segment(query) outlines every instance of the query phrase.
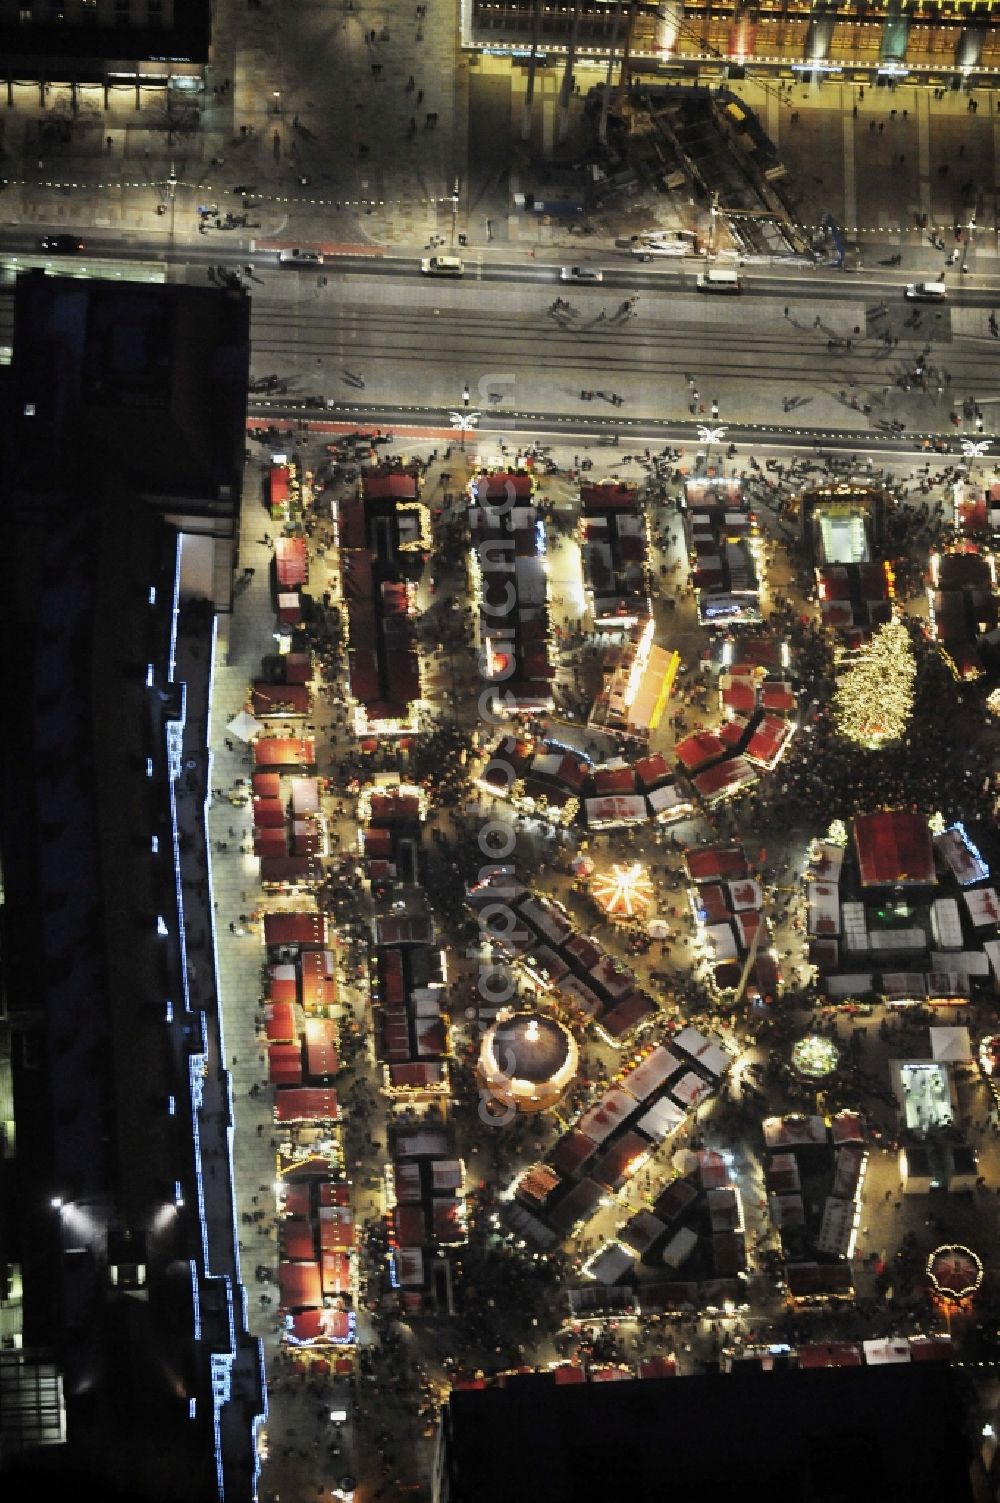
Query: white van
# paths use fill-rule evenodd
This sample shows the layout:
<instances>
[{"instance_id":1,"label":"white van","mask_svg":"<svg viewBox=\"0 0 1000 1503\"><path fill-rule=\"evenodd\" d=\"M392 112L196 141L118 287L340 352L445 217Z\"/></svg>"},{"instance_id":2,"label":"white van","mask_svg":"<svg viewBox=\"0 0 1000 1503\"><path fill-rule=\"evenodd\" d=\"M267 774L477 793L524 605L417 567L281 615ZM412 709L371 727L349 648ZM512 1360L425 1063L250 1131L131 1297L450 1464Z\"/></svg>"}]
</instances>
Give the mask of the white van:
<instances>
[{"instance_id":1,"label":"white van","mask_svg":"<svg viewBox=\"0 0 1000 1503\"><path fill-rule=\"evenodd\" d=\"M425 275L460 277L464 274L464 265L460 258L452 256L432 256L421 260L421 272Z\"/></svg>"},{"instance_id":2,"label":"white van","mask_svg":"<svg viewBox=\"0 0 1000 1503\"><path fill-rule=\"evenodd\" d=\"M322 267L324 263L324 256L319 251L300 249L287 249L280 251L278 259L281 266L312 269Z\"/></svg>"},{"instance_id":3,"label":"white van","mask_svg":"<svg viewBox=\"0 0 1000 1503\"><path fill-rule=\"evenodd\" d=\"M929 301L937 302L946 300L947 296L946 283L939 281L908 283L905 289L905 297L910 300Z\"/></svg>"},{"instance_id":4,"label":"white van","mask_svg":"<svg viewBox=\"0 0 1000 1503\"><path fill-rule=\"evenodd\" d=\"M742 285L738 272L733 268L712 267L697 276L696 283L698 290L707 292L737 294L742 292Z\"/></svg>"}]
</instances>

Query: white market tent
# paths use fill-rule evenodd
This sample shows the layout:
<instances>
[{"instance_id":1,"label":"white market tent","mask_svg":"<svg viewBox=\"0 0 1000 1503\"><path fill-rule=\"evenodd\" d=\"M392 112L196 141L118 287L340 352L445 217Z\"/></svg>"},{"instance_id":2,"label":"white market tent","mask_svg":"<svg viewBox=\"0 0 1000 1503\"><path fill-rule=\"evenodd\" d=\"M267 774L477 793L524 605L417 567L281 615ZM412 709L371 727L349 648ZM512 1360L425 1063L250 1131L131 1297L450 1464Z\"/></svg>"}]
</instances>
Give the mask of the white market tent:
<instances>
[{"instance_id":1,"label":"white market tent","mask_svg":"<svg viewBox=\"0 0 1000 1503\"><path fill-rule=\"evenodd\" d=\"M599 1283L614 1284L633 1270L637 1257L617 1241L613 1241L604 1246L585 1266L585 1272Z\"/></svg>"},{"instance_id":2,"label":"white market tent","mask_svg":"<svg viewBox=\"0 0 1000 1503\"><path fill-rule=\"evenodd\" d=\"M816 1240L816 1247L818 1251L837 1257L846 1257L850 1255L853 1231L860 1216L860 1210L853 1201L841 1199L831 1195L826 1199L819 1233Z\"/></svg>"},{"instance_id":3,"label":"white market tent","mask_svg":"<svg viewBox=\"0 0 1000 1503\"><path fill-rule=\"evenodd\" d=\"M697 1244L698 1236L691 1228L681 1227L663 1249L662 1260L665 1265L674 1269L679 1268L691 1254Z\"/></svg>"},{"instance_id":4,"label":"white market tent","mask_svg":"<svg viewBox=\"0 0 1000 1503\"><path fill-rule=\"evenodd\" d=\"M671 1041L677 1047L696 1060L715 1077L719 1078L731 1068L732 1058L718 1040L705 1035L692 1026L687 1026L675 1035Z\"/></svg>"},{"instance_id":5,"label":"white market tent","mask_svg":"<svg viewBox=\"0 0 1000 1503\"><path fill-rule=\"evenodd\" d=\"M909 1342L904 1339L887 1338L862 1341L866 1362L868 1366L898 1363L908 1363L912 1360Z\"/></svg>"},{"instance_id":6,"label":"white market tent","mask_svg":"<svg viewBox=\"0 0 1000 1503\"><path fill-rule=\"evenodd\" d=\"M806 871L806 880L839 883L841 869L844 857L844 848L832 842L816 841L811 848L809 864Z\"/></svg>"},{"instance_id":7,"label":"white market tent","mask_svg":"<svg viewBox=\"0 0 1000 1503\"><path fill-rule=\"evenodd\" d=\"M765 1146L770 1149L785 1149L801 1145L828 1143L828 1134L824 1118L815 1115L811 1116L790 1115L783 1118L777 1117L765 1118L763 1125Z\"/></svg>"},{"instance_id":8,"label":"white market tent","mask_svg":"<svg viewBox=\"0 0 1000 1503\"><path fill-rule=\"evenodd\" d=\"M990 940L985 943L983 948L996 979L1000 980L1000 942L994 940Z\"/></svg>"},{"instance_id":9,"label":"white market tent","mask_svg":"<svg viewBox=\"0 0 1000 1503\"><path fill-rule=\"evenodd\" d=\"M976 928L995 927L1000 921L1000 901L994 888L988 887L963 892L962 896L972 923Z\"/></svg>"},{"instance_id":10,"label":"white market tent","mask_svg":"<svg viewBox=\"0 0 1000 1503\"><path fill-rule=\"evenodd\" d=\"M264 729L263 723L259 721L246 710L242 710L227 724L226 729L233 735L245 742L249 742Z\"/></svg>"},{"instance_id":11,"label":"white market tent","mask_svg":"<svg viewBox=\"0 0 1000 1503\"><path fill-rule=\"evenodd\" d=\"M814 881L807 885L808 905L808 933L810 937L835 937L841 933L839 887L832 883Z\"/></svg>"},{"instance_id":12,"label":"white market tent","mask_svg":"<svg viewBox=\"0 0 1000 1503\"><path fill-rule=\"evenodd\" d=\"M665 1138L682 1125L686 1119L686 1112L667 1096L663 1096L638 1119L635 1126L647 1136L655 1141Z\"/></svg>"},{"instance_id":13,"label":"white market tent","mask_svg":"<svg viewBox=\"0 0 1000 1503\"><path fill-rule=\"evenodd\" d=\"M730 922L705 927L704 936L706 944L710 950L715 961L735 960L738 954L735 936Z\"/></svg>"},{"instance_id":14,"label":"white market tent","mask_svg":"<svg viewBox=\"0 0 1000 1503\"><path fill-rule=\"evenodd\" d=\"M652 790L646 795L649 806L656 818L660 820L668 820L673 813L678 815L692 808L691 799L675 784L668 784Z\"/></svg>"},{"instance_id":15,"label":"white market tent","mask_svg":"<svg viewBox=\"0 0 1000 1503\"><path fill-rule=\"evenodd\" d=\"M933 938L938 945L947 950L961 950L963 946L963 937L958 902L953 898L936 898L931 907L931 924Z\"/></svg>"},{"instance_id":16,"label":"white market tent","mask_svg":"<svg viewBox=\"0 0 1000 1503\"><path fill-rule=\"evenodd\" d=\"M933 1059L940 1062L963 1061L972 1060L973 1054L968 1029L962 1026L936 1026L929 1029Z\"/></svg>"},{"instance_id":17,"label":"white market tent","mask_svg":"<svg viewBox=\"0 0 1000 1503\"><path fill-rule=\"evenodd\" d=\"M670 1094L681 1104L691 1109L696 1108L703 1099L710 1094L713 1088L693 1071L687 1073L669 1087Z\"/></svg>"},{"instance_id":18,"label":"white market tent","mask_svg":"<svg viewBox=\"0 0 1000 1503\"><path fill-rule=\"evenodd\" d=\"M931 951L930 962L932 970L945 972L953 971L965 976L989 976L990 964L987 954L982 951L959 950L959 951L943 952Z\"/></svg>"},{"instance_id":19,"label":"white market tent","mask_svg":"<svg viewBox=\"0 0 1000 1503\"><path fill-rule=\"evenodd\" d=\"M645 1101L669 1077L683 1068L683 1063L677 1056L663 1046L658 1046L642 1062L622 1078L620 1084L626 1090L639 1102Z\"/></svg>"}]
</instances>

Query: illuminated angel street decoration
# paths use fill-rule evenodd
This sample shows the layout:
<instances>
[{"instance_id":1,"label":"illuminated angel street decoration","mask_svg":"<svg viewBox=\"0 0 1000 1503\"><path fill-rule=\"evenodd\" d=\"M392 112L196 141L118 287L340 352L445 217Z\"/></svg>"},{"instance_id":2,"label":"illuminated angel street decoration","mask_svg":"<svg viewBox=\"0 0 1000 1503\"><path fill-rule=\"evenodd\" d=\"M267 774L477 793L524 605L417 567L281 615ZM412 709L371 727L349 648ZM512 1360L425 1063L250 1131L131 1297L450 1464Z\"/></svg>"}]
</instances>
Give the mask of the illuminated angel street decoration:
<instances>
[{"instance_id":1,"label":"illuminated angel street decoration","mask_svg":"<svg viewBox=\"0 0 1000 1503\"><path fill-rule=\"evenodd\" d=\"M971 1299L978 1290L982 1282L984 1273L982 1261L974 1251L962 1244L945 1244L932 1251L927 1260L926 1271L933 1296L949 1304L961 1304Z\"/></svg>"},{"instance_id":2,"label":"illuminated angel street decoration","mask_svg":"<svg viewBox=\"0 0 1000 1503\"><path fill-rule=\"evenodd\" d=\"M617 921L648 918L654 906L655 895L652 881L646 869L639 862L628 866L613 864L609 872L601 873L594 877L591 886L591 892L595 901L608 918Z\"/></svg>"}]
</instances>

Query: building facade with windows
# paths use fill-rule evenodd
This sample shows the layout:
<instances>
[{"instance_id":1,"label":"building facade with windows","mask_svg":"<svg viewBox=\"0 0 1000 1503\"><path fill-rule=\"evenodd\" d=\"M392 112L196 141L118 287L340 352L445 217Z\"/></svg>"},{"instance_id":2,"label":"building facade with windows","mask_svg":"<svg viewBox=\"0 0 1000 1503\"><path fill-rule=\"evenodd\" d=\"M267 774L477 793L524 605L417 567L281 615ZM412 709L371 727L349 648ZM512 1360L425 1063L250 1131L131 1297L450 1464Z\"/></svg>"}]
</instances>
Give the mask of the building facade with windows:
<instances>
[{"instance_id":1,"label":"building facade with windows","mask_svg":"<svg viewBox=\"0 0 1000 1503\"><path fill-rule=\"evenodd\" d=\"M211 27L211 0L0 0L0 75L7 87L9 104L15 84L37 82L41 85L103 85L106 94L116 88L171 86L179 93L198 89L209 54Z\"/></svg>"},{"instance_id":2,"label":"building facade with windows","mask_svg":"<svg viewBox=\"0 0 1000 1503\"><path fill-rule=\"evenodd\" d=\"M543 0L462 0L463 40L469 49L526 63L534 50L539 65L563 63L571 50L579 60L606 58L614 50L627 74L700 77L704 80L749 75L792 78L829 77L862 83L924 82L930 86L963 87L992 86L1000 74L1000 5L990 0L768 0L749 6L738 0L667 0L660 6L640 0L588 0L547 3Z\"/></svg>"}]
</instances>

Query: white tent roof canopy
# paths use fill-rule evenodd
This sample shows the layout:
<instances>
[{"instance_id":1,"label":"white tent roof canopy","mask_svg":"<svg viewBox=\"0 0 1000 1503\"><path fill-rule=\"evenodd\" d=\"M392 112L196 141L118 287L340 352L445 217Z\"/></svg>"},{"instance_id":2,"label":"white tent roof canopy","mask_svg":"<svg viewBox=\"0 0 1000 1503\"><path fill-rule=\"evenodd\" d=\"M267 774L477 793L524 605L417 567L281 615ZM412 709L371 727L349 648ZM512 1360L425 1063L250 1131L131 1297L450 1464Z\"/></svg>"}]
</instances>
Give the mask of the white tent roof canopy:
<instances>
[{"instance_id":1,"label":"white tent roof canopy","mask_svg":"<svg viewBox=\"0 0 1000 1503\"><path fill-rule=\"evenodd\" d=\"M226 729L240 740L249 742L264 729L263 723L259 721L246 710L242 710L227 724Z\"/></svg>"},{"instance_id":2,"label":"white tent roof canopy","mask_svg":"<svg viewBox=\"0 0 1000 1503\"><path fill-rule=\"evenodd\" d=\"M953 1061L966 1061L972 1059L973 1055L968 1029L962 1026L938 1026L929 1028L933 1060L942 1062Z\"/></svg>"}]
</instances>

